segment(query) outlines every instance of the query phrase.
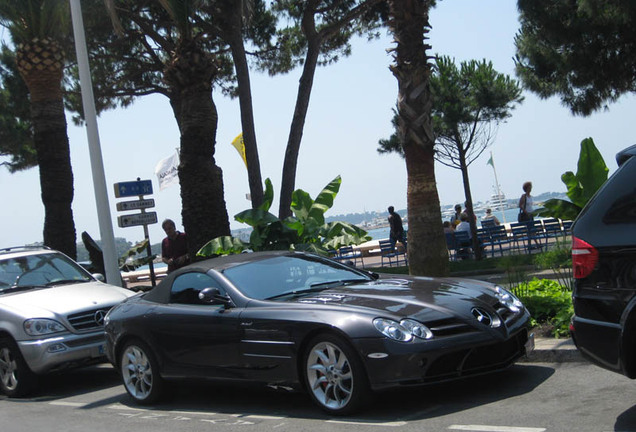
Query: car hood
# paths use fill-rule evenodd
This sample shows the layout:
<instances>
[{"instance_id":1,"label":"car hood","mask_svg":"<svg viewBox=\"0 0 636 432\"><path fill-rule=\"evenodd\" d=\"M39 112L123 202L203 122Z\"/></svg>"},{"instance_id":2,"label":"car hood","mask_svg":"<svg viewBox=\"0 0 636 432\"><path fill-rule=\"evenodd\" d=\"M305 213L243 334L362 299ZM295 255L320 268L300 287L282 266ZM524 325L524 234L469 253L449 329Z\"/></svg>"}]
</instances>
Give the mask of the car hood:
<instances>
[{"instance_id":1,"label":"car hood","mask_svg":"<svg viewBox=\"0 0 636 432\"><path fill-rule=\"evenodd\" d=\"M334 306L339 305L366 309L371 313L381 313L385 316L402 317L409 317L426 321L456 315L471 316L473 308L480 307L490 311L496 310L501 306L495 292L493 284L475 280L452 278L440 278L412 277L381 279L365 283L354 284L325 290L319 293L293 300L299 303L321 304Z\"/></svg>"},{"instance_id":2,"label":"car hood","mask_svg":"<svg viewBox=\"0 0 636 432\"><path fill-rule=\"evenodd\" d=\"M0 307L26 317L48 317L52 315L65 315L75 312L113 306L136 293L129 290L95 281L91 282L63 285L6 294L0 297Z\"/></svg>"}]
</instances>

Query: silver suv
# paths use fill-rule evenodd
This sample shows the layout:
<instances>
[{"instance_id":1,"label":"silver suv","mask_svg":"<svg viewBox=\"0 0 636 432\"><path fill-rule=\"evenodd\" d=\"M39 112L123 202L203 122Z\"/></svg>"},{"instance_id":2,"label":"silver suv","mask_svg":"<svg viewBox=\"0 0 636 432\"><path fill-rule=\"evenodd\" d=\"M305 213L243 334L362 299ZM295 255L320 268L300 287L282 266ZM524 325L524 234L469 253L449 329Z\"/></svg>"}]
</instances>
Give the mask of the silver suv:
<instances>
[{"instance_id":1,"label":"silver suv","mask_svg":"<svg viewBox=\"0 0 636 432\"><path fill-rule=\"evenodd\" d=\"M106 314L112 307L135 293L128 290L100 282L79 265L62 253L45 248L20 247L16 248L0 249L0 391L11 397L24 396L35 388L38 375L66 368L104 361L104 334L103 321Z\"/></svg>"}]
</instances>

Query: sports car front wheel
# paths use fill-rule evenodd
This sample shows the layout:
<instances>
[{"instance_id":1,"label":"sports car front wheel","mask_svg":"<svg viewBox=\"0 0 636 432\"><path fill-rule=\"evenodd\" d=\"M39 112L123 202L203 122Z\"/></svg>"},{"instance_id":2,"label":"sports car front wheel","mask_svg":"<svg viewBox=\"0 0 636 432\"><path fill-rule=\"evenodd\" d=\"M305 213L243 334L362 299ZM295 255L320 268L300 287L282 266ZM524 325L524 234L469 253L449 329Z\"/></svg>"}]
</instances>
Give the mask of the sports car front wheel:
<instances>
[{"instance_id":1,"label":"sports car front wheel","mask_svg":"<svg viewBox=\"0 0 636 432\"><path fill-rule=\"evenodd\" d=\"M361 407L371 395L366 374L359 357L346 341L339 337L331 334L324 334L316 337L308 344L309 348L305 354L304 359L305 370L304 375L306 387L312 399L324 410L331 414L340 415L348 414Z\"/></svg>"},{"instance_id":2,"label":"sports car front wheel","mask_svg":"<svg viewBox=\"0 0 636 432\"><path fill-rule=\"evenodd\" d=\"M139 404L151 404L157 401L162 395L163 381L158 372L158 364L150 348L144 342L134 340L128 342L121 351L120 362L120 368L125 387L130 396Z\"/></svg>"}]
</instances>

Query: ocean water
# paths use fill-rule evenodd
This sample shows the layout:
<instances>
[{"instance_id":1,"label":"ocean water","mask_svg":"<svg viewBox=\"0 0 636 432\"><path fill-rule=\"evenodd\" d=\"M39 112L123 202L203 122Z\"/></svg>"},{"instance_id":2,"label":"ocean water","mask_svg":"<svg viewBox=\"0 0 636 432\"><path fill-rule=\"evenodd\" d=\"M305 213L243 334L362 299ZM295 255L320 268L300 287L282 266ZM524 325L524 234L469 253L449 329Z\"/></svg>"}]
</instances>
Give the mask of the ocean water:
<instances>
[{"instance_id":1,"label":"ocean water","mask_svg":"<svg viewBox=\"0 0 636 432\"><path fill-rule=\"evenodd\" d=\"M501 223L508 223L517 222L517 216L519 211L516 207L502 211L493 211L493 213ZM379 228L368 230L368 234L374 240L389 239L389 227L382 227L384 228ZM485 216L485 211L480 211L482 212L477 212L477 224L479 228L481 219ZM404 228L408 229L407 224Z\"/></svg>"}]
</instances>

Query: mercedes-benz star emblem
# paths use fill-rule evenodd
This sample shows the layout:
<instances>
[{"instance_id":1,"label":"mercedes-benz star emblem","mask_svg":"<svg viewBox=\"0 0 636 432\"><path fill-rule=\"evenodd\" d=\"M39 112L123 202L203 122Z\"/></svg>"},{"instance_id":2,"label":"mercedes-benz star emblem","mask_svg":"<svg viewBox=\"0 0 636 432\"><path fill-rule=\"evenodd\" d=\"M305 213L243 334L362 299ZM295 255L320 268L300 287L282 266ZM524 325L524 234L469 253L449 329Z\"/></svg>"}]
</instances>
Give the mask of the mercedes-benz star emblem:
<instances>
[{"instance_id":1,"label":"mercedes-benz star emblem","mask_svg":"<svg viewBox=\"0 0 636 432\"><path fill-rule=\"evenodd\" d=\"M99 310L95 312L94 316L94 320L98 326L103 326L104 324L104 320L106 313L106 312L102 310Z\"/></svg>"},{"instance_id":2,"label":"mercedes-benz star emblem","mask_svg":"<svg viewBox=\"0 0 636 432\"><path fill-rule=\"evenodd\" d=\"M490 327L495 328L499 327L502 323L500 319L496 314L492 315L488 312L483 309L479 308L473 308L471 311L472 315L477 319L477 321L486 326Z\"/></svg>"},{"instance_id":3,"label":"mercedes-benz star emblem","mask_svg":"<svg viewBox=\"0 0 636 432\"><path fill-rule=\"evenodd\" d=\"M479 322L484 325L489 326L492 324L492 319L490 315L485 311L481 309L475 308L474 307L471 311L473 315L477 320Z\"/></svg>"}]
</instances>

